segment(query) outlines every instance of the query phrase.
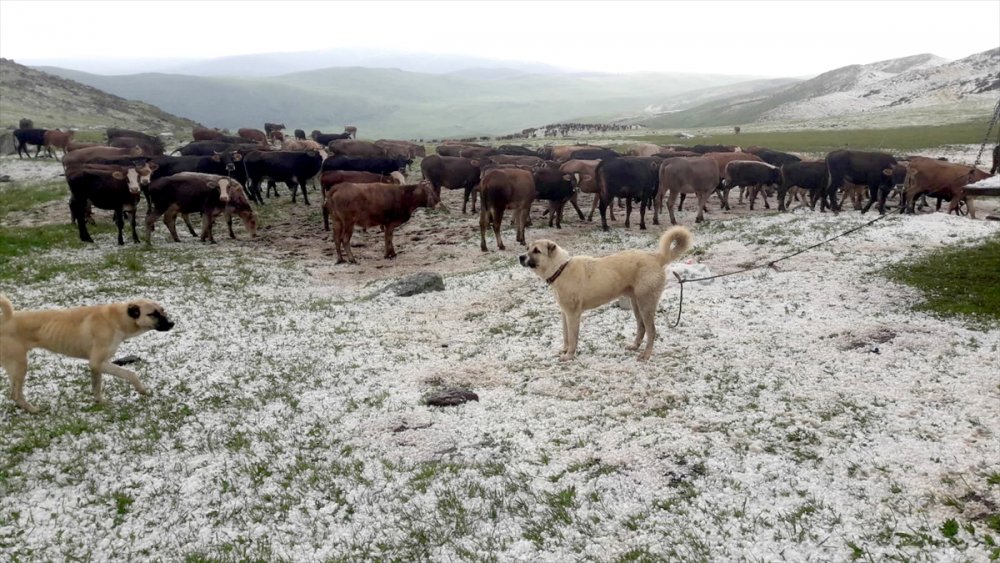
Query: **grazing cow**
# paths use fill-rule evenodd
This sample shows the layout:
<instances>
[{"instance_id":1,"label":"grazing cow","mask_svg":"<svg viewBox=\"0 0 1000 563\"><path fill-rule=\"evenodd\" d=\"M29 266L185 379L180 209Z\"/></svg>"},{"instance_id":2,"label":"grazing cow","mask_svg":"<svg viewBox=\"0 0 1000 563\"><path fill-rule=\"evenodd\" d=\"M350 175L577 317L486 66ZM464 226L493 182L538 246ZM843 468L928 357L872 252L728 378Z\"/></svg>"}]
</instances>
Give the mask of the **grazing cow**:
<instances>
[{"instance_id":1,"label":"grazing cow","mask_svg":"<svg viewBox=\"0 0 1000 563\"><path fill-rule=\"evenodd\" d=\"M365 141L359 141L351 139L333 140L327 146L328 152L335 157L341 155L345 156L371 158L379 158L388 156L385 150L371 142Z\"/></svg>"},{"instance_id":2,"label":"grazing cow","mask_svg":"<svg viewBox=\"0 0 1000 563\"><path fill-rule=\"evenodd\" d=\"M121 157L142 157L143 153L141 148L137 146L129 148L122 148L103 146L96 146L72 151L64 155L63 160L63 167L68 168L74 165L90 162L95 159L101 159Z\"/></svg>"},{"instance_id":3,"label":"grazing cow","mask_svg":"<svg viewBox=\"0 0 1000 563\"><path fill-rule=\"evenodd\" d=\"M767 186L777 187L782 182L781 169L765 162L735 160L726 164L724 182L727 187L736 185L750 187L750 210L753 210L757 194ZM761 194L764 201L765 208L769 209L766 192Z\"/></svg>"},{"instance_id":4,"label":"grazing cow","mask_svg":"<svg viewBox=\"0 0 1000 563\"><path fill-rule=\"evenodd\" d=\"M483 172L480 191L480 221L481 251L486 252L485 232L488 225L492 225L498 249L505 250L500 232L505 209L512 209L517 230L516 241L526 246L525 232L531 205L535 197L535 189L532 171L515 168L493 168Z\"/></svg>"},{"instance_id":5,"label":"grazing cow","mask_svg":"<svg viewBox=\"0 0 1000 563\"><path fill-rule=\"evenodd\" d=\"M108 146L101 143L91 142L82 142L70 141L66 147L66 152L74 152L74 151L86 148Z\"/></svg>"},{"instance_id":6,"label":"grazing cow","mask_svg":"<svg viewBox=\"0 0 1000 563\"><path fill-rule=\"evenodd\" d=\"M987 172L974 167L935 160L928 158L915 158L908 164L904 184L904 193L900 200L900 210L905 208L908 213L913 214L917 197L921 195L929 195L950 201L948 213L957 212L962 201L966 202L970 217L976 218L972 200L967 198L965 191L965 185L977 182L990 176Z\"/></svg>"},{"instance_id":7,"label":"grazing cow","mask_svg":"<svg viewBox=\"0 0 1000 563\"><path fill-rule=\"evenodd\" d=\"M214 154L233 150L237 150L242 152L259 151L267 151L271 150L269 146L264 145L240 143L238 144L222 141L194 141L175 150L171 154L178 153L182 156L210 156Z\"/></svg>"},{"instance_id":8,"label":"grazing cow","mask_svg":"<svg viewBox=\"0 0 1000 563\"><path fill-rule=\"evenodd\" d=\"M722 190L721 198L721 209L730 210L729 202L729 193L733 186L731 185L723 185L726 166L733 161L747 161L764 162L761 158L750 153L738 152L705 152L704 156L711 159L716 162L718 169L718 176L717 180L718 188Z\"/></svg>"},{"instance_id":9,"label":"grazing cow","mask_svg":"<svg viewBox=\"0 0 1000 563\"><path fill-rule=\"evenodd\" d=\"M658 224L658 216L661 209L664 195L669 192L667 204L671 224L677 224L674 212L676 202L678 195L689 194L695 194L697 198L698 211L695 222L702 222L704 218L703 214L707 204L707 200L716 189L718 184L717 164L714 160L703 157L682 157L663 160L659 170L659 179L660 183L654 209L654 224Z\"/></svg>"},{"instance_id":10,"label":"grazing cow","mask_svg":"<svg viewBox=\"0 0 1000 563\"><path fill-rule=\"evenodd\" d=\"M647 207L651 207L659 185L659 167L662 159L654 157L621 157L601 161L595 171L599 192L599 205L602 223L602 230L609 230L606 219L606 211L616 197L626 198L626 212L625 227L630 228L630 217L633 201L638 201L640 205L640 230L646 230L645 215Z\"/></svg>"},{"instance_id":11,"label":"grazing cow","mask_svg":"<svg viewBox=\"0 0 1000 563\"><path fill-rule=\"evenodd\" d=\"M294 132L294 138L297 140L306 140L306 136L304 130L300 129L295 129Z\"/></svg>"},{"instance_id":12,"label":"grazing cow","mask_svg":"<svg viewBox=\"0 0 1000 563\"><path fill-rule=\"evenodd\" d=\"M264 126L264 130L265 134L269 135L273 132L281 131L287 128L283 123L271 123L265 122Z\"/></svg>"},{"instance_id":13,"label":"grazing cow","mask_svg":"<svg viewBox=\"0 0 1000 563\"><path fill-rule=\"evenodd\" d=\"M789 191L794 186L810 192L810 207L814 210L816 201L824 197L828 183L828 172L825 160L820 161L804 161L788 163L781 167L782 180L777 190L779 207L779 211L786 211L786 198ZM825 204L821 206L821 211L825 209Z\"/></svg>"},{"instance_id":14,"label":"grazing cow","mask_svg":"<svg viewBox=\"0 0 1000 563\"><path fill-rule=\"evenodd\" d=\"M202 228L201 241L215 243L213 228L216 217L221 214L225 214L231 238L236 238L232 225L231 215L234 213L240 217L245 227L252 237L256 237L256 216L242 187L238 182L225 176L192 172L182 172L153 181L147 190L153 205L145 220L146 225L145 236L147 242L151 241L151 233L157 219L162 216L174 242L180 242L175 226L177 214L182 214L193 237L197 236L187 219L186 214L198 212L202 214Z\"/></svg>"},{"instance_id":15,"label":"grazing cow","mask_svg":"<svg viewBox=\"0 0 1000 563\"><path fill-rule=\"evenodd\" d=\"M623 156L613 150L601 148L597 148L595 149L584 149L571 152L570 159L575 160L606 160Z\"/></svg>"},{"instance_id":16,"label":"grazing cow","mask_svg":"<svg viewBox=\"0 0 1000 563\"><path fill-rule=\"evenodd\" d=\"M575 188L582 193L595 194L587 221L593 221L593 217L599 203L599 189L596 180L596 171L597 165L602 161L596 160L569 160L562 164L559 169L563 174L569 176ZM609 206L610 220L615 221L614 210L614 206Z\"/></svg>"},{"instance_id":17,"label":"grazing cow","mask_svg":"<svg viewBox=\"0 0 1000 563\"><path fill-rule=\"evenodd\" d=\"M268 143L268 139L267 134L262 131L252 128L240 128L237 132L238 136L246 141L250 141L251 143L266 144Z\"/></svg>"},{"instance_id":18,"label":"grazing cow","mask_svg":"<svg viewBox=\"0 0 1000 563\"><path fill-rule=\"evenodd\" d=\"M468 203L470 195L479 185L482 172L479 161L458 157L431 155L421 161L421 170L423 178L429 181L440 198L441 188L464 190L462 213L466 213ZM472 212L475 213L475 199L473 199Z\"/></svg>"},{"instance_id":19,"label":"grazing cow","mask_svg":"<svg viewBox=\"0 0 1000 563\"><path fill-rule=\"evenodd\" d=\"M829 153L826 158L829 180L823 203L828 203L832 210L839 211L836 199L837 192L847 182L868 187L870 199L861 212L866 213L877 199L880 214L885 214L885 201L894 184L893 179L893 167L898 164L895 158L887 153L838 150Z\"/></svg>"},{"instance_id":20,"label":"grazing cow","mask_svg":"<svg viewBox=\"0 0 1000 563\"><path fill-rule=\"evenodd\" d=\"M464 158L479 159L485 158L489 156L497 155L498 153L495 149L488 147L463 147L459 153L459 156Z\"/></svg>"},{"instance_id":21,"label":"grazing cow","mask_svg":"<svg viewBox=\"0 0 1000 563\"><path fill-rule=\"evenodd\" d=\"M324 146L326 146L332 141L350 138L347 133L337 134L325 134L317 130L313 130L310 136L312 139Z\"/></svg>"},{"instance_id":22,"label":"grazing cow","mask_svg":"<svg viewBox=\"0 0 1000 563\"><path fill-rule=\"evenodd\" d=\"M309 205L306 187L307 181L318 174L327 156L326 151L307 151L303 152L289 151L254 151L244 155L242 161L246 170L247 180L247 187L253 199L259 203L263 203L260 187L265 177L270 180L268 187L269 196L272 182L284 182L292 191L292 203L296 201L297 188L301 188L303 198L305 205Z\"/></svg>"},{"instance_id":23,"label":"grazing cow","mask_svg":"<svg viewBox=\"0 0 1000 563\"><path fill-rule=\"evenodd\" d=\"M468 147L463 145L453 144L438 145L435 150L436 154L440 156L455 157L461 156L461 151Z\"/></svg>"},{"instance_id":24,"label":"grazing cow","mask_svg":"<svg viewBox=\"0 0 1000 563\"><path fill-rule=\"evenodd\" d=\"M412 160L401 158L371 158L340 156L335 156L325 160L323 164L323 171L333 170L362 171L384 174L388 174L395 171L404 173L409 165L412 164Z\"/></svg>"},{"instance_id":25,"label":"grazing cow","mask_svg":"<svg viewBox=\"0 0 1000 563\"><path fill-rule=\"evenodd\" d=\"M752 146L747 148L744 152L750 153L759 157L766 163L779 168L785 164L798 162L802 159L792 154L761 147Z\"/></svg>"},{"instance_id":26,"label":"grazing cow","mask_svg":"<svg viewBox=\"0 0 1000 563\"><path fill-rule=\"evenodd\" d=\"M425 180L417 184L403 185L378 183L360 184L349 183L341 184L337 189L328 191L326 195L325 206L333 221L333 237L338 258L336 263L343 263L345 259L351 263L357 263L351 248L351 239L355 225L365 228L381 225L384 229L385 259L393 259L396 255L393 243L393 234L395 229L409 220L416 209L422 207L431 208L437 205L440 201L433 187Z\"/></svg>"},{"instance_id":27,"label":"grazing cow","mask_svg":"<svg viewBox=\"0 0 1000 563\"><path fill-rule=\"evenodd\" d=\"M117 148L123 148L140 147L144 155L149 156L156 156L163 155L164 151L161 144L151 143L144 138L124 137L117 137L109 141L109 146Z\"/></svg>"},{"instance_id":28,"label":"grazing cow","mask_svg":"<svg viewBox=\"0 0 1000 563\"><path fill-rule=\"evenodd\" d=\"M71 192L70 207L72 220L78 225L80 239L84 242L94 242L90 236L86 224L86 213L88 201L95 207L114 211L114 218L118 231L118 245L124 245L124 212L129 211L133 238L134 242L139 243L135 222L141 184L148 184L151 173L156 169L156 164L148 163L127 167L86 163L74 165L66 170L66 179Z\"/></svg>"},{"instance_id":29,"label":"grazing cow","mask_svg":"<svg viewBox=\"0 0 1000 563\"><path fill-rule=\"evenodd\" d=\"M164 154L165 148L164 142L161 138L141 132L131 130L115 128L108 128L106 131L109 145L116 146L113 142L115 139L122 138L141 139L145 143L132 143L132 145L139 144L151 155L160 155ZM149 148L148 151L146 148L147 144Z\"/></svg>"},{"instance_id":30,"label":"grazing cow","mask_svg":"<svg viewBox=\"0 0 1000 563\"><path fill-rule=\"evenodd\" d=\"M341 184L349 183L356 184L366 184L377 183L384 184L393 183L401 185L405 182L405 177L399 172L393 172L387 175L368 172L356 171L338 171L322 172L320 179L324 202L326 201L326 194L330 190ZM329 216L327 207L323 205L323 212L324 230L329 231Z\"/></svg>"},{"instance_id":31,"label":"grazing cow","mask_svg":"<svg viewBox=\"0 0 1000 563\"><path fill-rule=\"evenodd\" d=\"M192 132L192 139L195 141L205 141L220 140L226 136L225 134L217 129L212 129L201 127L193 127Z\"/></svg>"},{"instance_id":32,"label":"grazing cow","mask_svg":"<svg viewBox=\"0 0 1000 563\"><path fill-rule=\"evenodd\" d=\"M538 156L538 152L532 149L526 147L514 145L502 145L495 150L501 155L516 156Z\"/></svg>"},{"instance_id":33,"label":"grazing cow","mask_svg":"<svg viewBox=\"0 0 1000 563\"><path fill-rule=\"evenodd\" d=\"M561 221L565 204L570 201L578 213L581 222L585 217L575 199L576 191L573 185L572 176L565 174L558 169L546 167L537 167L532 170L532 174L536 192L534 198L548 201L549 227L553 227L553 221L556 228L561 228ZM535 157L520 157L524 158L537 158Z\"/></svg>"},{"instance_id":34,"label":"grazing cow","mask_svg":"<svg viewBox=\"0 0 1000 563\"><path fill-rule=\"evenodd\" d=\"M37 158L40 152L45 145L45 134L47 130L43 129L18 129L13 132L17 153L20 159L23 152L26 157L32 158L27 148L29 144L36 146L36 153L34 158Z\"/></svg>"},{"instance_id":35,"label":"grazing cow","mask_svg":"<svg viewBox=\"0 0 1000 563\"><path fill-rule=\"evenodd\" d=\"M50 157L56 158L54 149L63 149L63 157L68 152L67 147L74 135L76 131L69 131L65 132L58 130L47 130L44 135L44 142L46 150Z\"/></svg>"},{"instance_id":36,"label":"grazing cow","mask_svg":"<svg viewBox=\"0 0 1000 563\"><path fill-rule=\"evenodd\" d=\"M344 131L348 136L348 138L352 138L356 139L357 132L357 128L353 126L345 126Z\"/></svg>"},{"instance_id":37,"label":"grazing cow","mask_svg":"<svg viewBox=\"0 0 1000 563\"><path fill-rule=\"evenodd\" d=\"M373 144L385 151L385 155L391 158L402 157L409 159L426 156L426 151L423 145L406 141L386 140L377 140Z\"/></svg>"},{"instance_id":38,"label":"grazing cow","mask_svg":"<svg viewBox=\"0 0 1000 563\"><path fill-rule=\"evenodd\" d=\"M314 151L324 150L324 147L315 141L311 140L285 139L282 143L281 150L290 151L295 151L316 150Z\"/></svg>"}]
</instances>

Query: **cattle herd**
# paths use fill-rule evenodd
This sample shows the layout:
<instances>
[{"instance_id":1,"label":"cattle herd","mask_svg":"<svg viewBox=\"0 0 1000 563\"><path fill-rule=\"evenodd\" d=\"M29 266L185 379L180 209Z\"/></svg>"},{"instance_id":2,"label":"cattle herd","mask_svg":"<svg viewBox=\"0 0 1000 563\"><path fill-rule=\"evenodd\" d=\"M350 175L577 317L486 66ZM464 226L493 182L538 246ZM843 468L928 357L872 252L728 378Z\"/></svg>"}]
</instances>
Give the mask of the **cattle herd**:
<instances>
[{"instance_id":1,"label":"cattle herd","mask_svg":"<svg viewBox=\"0 0 1000 563\"><path fill-rule=\"evenodd\" d=\"M718 195L720 208L730 209L730 190L738 187L740 203L746 197L752 211L759 195L769 209L768 195L776 194L778 210L786 211L793 197L814 209L840 211L847 200L864 214L875 204L883 215L891 192L897 192L899 210L914 213L916 201L927 196L950 202L948 211L975 213L963 187L997 172L1000 148L994 149L992 171L925 157L899 158L884 152L836 150L817 160L804 160L795 155L766 148L715 145L663 146L648 143L631 145L624 153L594 145L549 146L538 149L509 144L497 146L445 141L428 157L423 144L397 140L357 141L354 126L336 134L296 130L290 139L283 134L285 124L266 123L264 129L242 128L235 134L196 126L192 132L193 141L168 154L161 138L125 129L108 128L106 144L73 142L73 132L37 129L26 119L14 133L18 156L30 156L29 145L54 157L60 149L69 190L71 215L83 241L92 241L86 227L91 206L113 211L120 244L124 244L124 222L129 217L133 241L139 242L135 219L143 196L146 202L146 241L160 218L176 242L175 218L180 214L191 234L196 235L188 214L201 213L201 240L214 242L213 220L223 214L233 238L232 216L239 216L250 235L256 237L257 221L253 206L278 193L276 183L285 183L293 197L309 206L308 183L318 179L323 201L324 229L331 230L339 261L355 261L350 242L355 226L384 228L386 258L394 258L393 233L417 208L441 205L441 188L463 191L462 213L475 212L478 203L481 250L487 251L486 232L491 226L499 249L505 249L500 232L505 211L513 212L517 242L523 244L533 202L546 201L549 225L561 228L564 204L570 203L582 221L586 217L577 200L580 193L593 195L588 222L599 209L602 229L609 230L608 217L615 222L615 202L624 203L624 227L631 227L632 204L639 204L639 229L646 229L646 210L653 209L652 223L657 226L665 197L672 225L688 194L697 198L696 222L702 221L712 195ZM405 175L418 158L422 179L419 183L405 184Z\"/></svg>"}]
</instances>

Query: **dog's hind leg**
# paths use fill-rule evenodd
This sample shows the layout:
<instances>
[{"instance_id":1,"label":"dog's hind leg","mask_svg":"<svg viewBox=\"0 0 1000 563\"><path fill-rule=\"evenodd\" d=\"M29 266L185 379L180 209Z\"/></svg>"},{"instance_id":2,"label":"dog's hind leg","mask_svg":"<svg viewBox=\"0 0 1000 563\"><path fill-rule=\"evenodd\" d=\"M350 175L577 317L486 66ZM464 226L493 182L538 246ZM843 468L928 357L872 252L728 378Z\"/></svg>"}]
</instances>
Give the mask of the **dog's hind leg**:
<instances>
[{"instance_id":1,"label":"dog's hind leg","mask_svg":"<svg viewBox=\"0 0 1000 563\"><path fill-rule=\"evenodd\" d=\"M630 301L637 325L637 330L635 339L632 345L626 347L630 350L637 350L643 339L646 333L646 329L645 322L641 313L637 299L635 295L632 294L628 296Z\"/></svg>"},{"instance_id":2,"label":"dog's hind leg","mask_svg":"<svg viewBox=\"0 0 1000 563\"><path fill-rule=\"evenodd\" d=\"M2 359L2 365L8 375L11 385L11 399L21 408L29 413L37 413L39 409L28 402L25 398L23 392L27 369L27 350L19 347L9 346L0 350L0 359Z\"/></svg>"}]
</instances>

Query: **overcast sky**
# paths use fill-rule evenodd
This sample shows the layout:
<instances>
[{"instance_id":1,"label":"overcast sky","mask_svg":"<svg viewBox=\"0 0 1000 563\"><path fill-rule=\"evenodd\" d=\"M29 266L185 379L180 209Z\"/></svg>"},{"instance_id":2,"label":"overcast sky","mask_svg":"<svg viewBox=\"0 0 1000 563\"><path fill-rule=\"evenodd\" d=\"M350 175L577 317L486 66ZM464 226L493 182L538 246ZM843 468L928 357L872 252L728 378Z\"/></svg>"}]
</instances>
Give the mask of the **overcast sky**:
<instances>
[{"instance_id":1,"label":"overcast sky","mask_svg":"<svg viewBox=\"0 0 1000 563\"><path fill-rule=\"evenodd\" d=\"M1000 46L1000 1L880 2L560 2L268 2L264 1L202 2L52 2L0 0L0 56L22 62L50 58L212 58L240 54L301 51L348 47L465 55L543 63L567 68L610 72L665 71L774 76L809 76L849 64L870 62L929 52L952 60Z\"/></svg>"}]
</instances>

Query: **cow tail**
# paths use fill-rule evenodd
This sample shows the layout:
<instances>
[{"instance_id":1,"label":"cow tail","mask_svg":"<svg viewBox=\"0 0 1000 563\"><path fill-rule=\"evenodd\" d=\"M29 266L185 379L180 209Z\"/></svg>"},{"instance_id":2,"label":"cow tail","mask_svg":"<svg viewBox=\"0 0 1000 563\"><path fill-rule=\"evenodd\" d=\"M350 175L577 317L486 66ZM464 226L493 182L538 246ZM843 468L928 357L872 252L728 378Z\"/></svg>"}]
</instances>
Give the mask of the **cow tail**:
<instances>
[{"instance_id":1,"label":"cow tail","mask_svg":"<svg viewBox=\"0 0 1000 563\"><path fill-rule=\"evenodd\" d=\"M692 236L689 230L682 226L676 226L669 229L663 233L660 238L658 252L656 253L662 267L670 262L675 260L689 249L691 245Z\"/></svg>"},{"instance_id":2,"label":"cow tail","mask_svg":"<svg viewBox=\"0 0 1000 563\"><path fill-rule=\"evenodd\" d=\"M604 163L602 159L594 169L594 178L595 184L597 188L597 198L603 198L606 189L605 184L603 177L602 170ZM606 205L610 205L614 202L610 202Z\"/></svg>"},{"instance_id":3,"label":"cow tail","mask_svg":"<svg viewBox=\"0 0 1000 563\"><path fill-rule=\"evenodd\" d=\"M13 317L14 311L13 307L11 303L6 296L0 294L0 312L2 312L2 316L0 316L0 324L4 323L4 322L9 320Z\"/></svg>"}]
</instances>

